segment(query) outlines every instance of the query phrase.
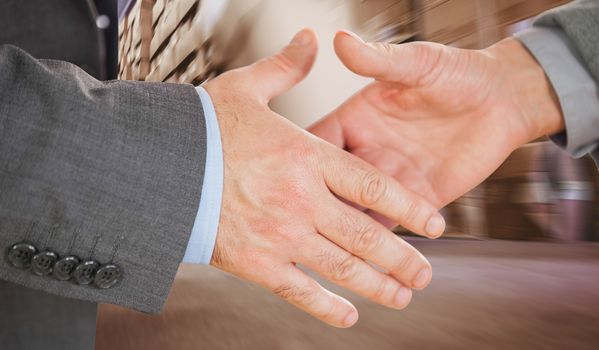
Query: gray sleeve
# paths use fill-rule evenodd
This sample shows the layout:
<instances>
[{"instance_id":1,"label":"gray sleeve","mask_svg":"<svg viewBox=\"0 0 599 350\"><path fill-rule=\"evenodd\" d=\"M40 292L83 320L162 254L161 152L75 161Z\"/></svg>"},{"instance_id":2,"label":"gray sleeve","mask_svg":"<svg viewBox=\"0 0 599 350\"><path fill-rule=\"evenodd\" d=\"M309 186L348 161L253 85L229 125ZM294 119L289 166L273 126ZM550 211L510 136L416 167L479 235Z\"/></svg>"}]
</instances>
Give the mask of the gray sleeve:
<instances>
[{"instance_id":1,"label":"gray sleeve","mask_svg":"<svg viewBox=\"0 0 599 350\"><path fill-rule=\"evenodd\" d=\"M0 279L61 296L91 301L117 304L146 312L158 312L162 307L185 251L199 203L203 177L206 143L202 107L194 87L190 85L120 81L100 82L73 65L62 61L38 60L12 45L0 46L0 246L6 254L0 261ZM84 260L94 260L101 264L115 264L121 271L120 281L111 289L99 289L96 281L86 286L73 280L61 281L52 274L42 276L34 274L31 269L16 269L7 254L14 243L28 241L40 251L52 251L60 257L72 255Z\"/></svg>"},{"instance_id":2,"label":"gray sleeve","mask_svg":"<svg viewBox=\"0 0 599 350\"><path fill-rule=\"evenodd\" d=\"M558 97L564 117L566 129L564 133L552 136L552 140L576 158L589 153L598 161L599 131L599 1L583 1L574 2L544 13L536 20L533 28L515 35L528 49L545 71Z\"/></svg>"},{"instance_id":3,"label":"gray sleeve","mask_svg":"<svg viewBox=\"0 0 599 350\"><path fill-rule=\"evenodd\" d=\"M587 68L596 81L599 81L599 0L577 0L563 6L558 7L542 14L535 20L534 26L541 27L548 27L561 30L571 43L572 48L578 53Z\"/></svg>"},{"instance_id":4,"label":"gray sleeve","mask_svg":"<svg viewBox=\"0 0 599 350\"><path fill-rule=\"evenodd\" d=\"M552 140L575 157L580 157L597 149L599 140L599 91L597 82L592 78L581 59L561 30L548 27L535 27L516 36L525 45L543 68L549 79L558 97L565 123L565 132L552 136Z\"/></svg>"}]
</instances>

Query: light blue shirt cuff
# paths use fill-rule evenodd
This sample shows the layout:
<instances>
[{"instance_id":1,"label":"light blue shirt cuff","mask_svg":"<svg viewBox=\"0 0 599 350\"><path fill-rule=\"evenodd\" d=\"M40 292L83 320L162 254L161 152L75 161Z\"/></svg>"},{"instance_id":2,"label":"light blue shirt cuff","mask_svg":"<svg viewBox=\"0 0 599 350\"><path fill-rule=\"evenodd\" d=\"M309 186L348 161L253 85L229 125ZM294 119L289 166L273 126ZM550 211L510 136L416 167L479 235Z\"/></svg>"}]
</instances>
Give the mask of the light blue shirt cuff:
<instances>
[{"instance_id":1,"label":"light blue shirt cuff","mask_svg":"<svg viewBox=\"0 0 599 350\"><path fill-rule=\"evenodd\" d=\"M219 127L212 101L206 90L199 85L196 89L202 104L206 125L206 136L207 140L205 169L200 202L198 210L185 254L183 258L183 263L188 263L209 264L213 253L217 234L222 200L223 184L223 160L222 147Z\"/></svg>"}]
</instances>

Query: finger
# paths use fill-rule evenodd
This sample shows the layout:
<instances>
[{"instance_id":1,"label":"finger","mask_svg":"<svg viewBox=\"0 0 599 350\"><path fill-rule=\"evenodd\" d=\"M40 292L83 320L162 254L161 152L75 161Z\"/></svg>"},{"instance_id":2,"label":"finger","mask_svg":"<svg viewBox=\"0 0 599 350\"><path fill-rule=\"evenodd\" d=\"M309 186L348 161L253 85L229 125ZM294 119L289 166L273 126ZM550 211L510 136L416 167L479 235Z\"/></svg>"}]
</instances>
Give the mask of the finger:
<instances>
[{"instance_id":1,"label":"finger","mask_svg":"<svg viewBox=\"0 0 599 350\"><path fill-rule=\"evenodd\" d=\"M316 272L325 278L343 287L383 305L398 309L405 308L410 302L412 295L412 291L388 275L376 270L363 260L337 246L321 235L313 235L305 241L306 249L296 258L297 262Z\"/></svg>"},{"instance_id":2,"label":"finger","mask_svg":"<svg viewBox=\"0 0 599 350\"><path fill-rule=\"evenodd\" d=\"M320 216L316 224L317 229L327 238L349 252L365 260L369 260L381 267L407 287L421 289L428 285L432 276L431 265L421 253L409 244L364 213L359 211L344 204L338 203L328 214Z\"/></svg>"},{"instance_id":3,"label":"finger","mask_svg":"<svg viewBox=\"0 0 599 350\"><path fill-rule=\"evenodd\" d=\"M438 66L441 56L445 50L445 46L440 44L417 42L396 45L385 43L365 43L356 34L345 31L336 32L334 43L336 54L345 66L355 73L363 76L372 77L378 80L402 83L408 85L417 85L427 78L438 72Z\"/></svg>"},{"instance_id":4,"label":"finger","mask_svg":"<svg viewBox=\"0 0 599 350\"><path fill-rule=\"evenodd\" d=\"M393 178L354 156L338 149L332 149L329 161L322 164L322 170L326 184L331 191L349 201L375 211L399 223L408 230L431 238L435 238L441 235L445 228L445 222L443 218L434 207L420 196L408 190Z\"/></svg>"},{"instance_id":5,"label":"finger","mask_svg":"<svg viewBox=\"0 0 599 350\"><path fill-rule=\"evenodd\" d=\"M358 313L354 306L347 300L327 290L314 280L294 265L290 264L284 266L278 273L276 277L263 281L263 285L277 295L293 305L308 313L324 322L336 327L344 328L349 327L356 323L358 318Z\"/></svg>"},{"instance_id":6,"label":"finger","mask_svg":"<svg viewBox=\"0 0 599 350\"><path fill-rule=\"evenodd\" d=\"M289 44L278 53L274 55L261 60L247 67L240 69L245 73L252 90L262 101L267 102L274 97L290 89L307 76L314 62L316 56L318 45L317 39L315 33L309 29L304 29L297 33Z\"/></svg>"}]
</instances>

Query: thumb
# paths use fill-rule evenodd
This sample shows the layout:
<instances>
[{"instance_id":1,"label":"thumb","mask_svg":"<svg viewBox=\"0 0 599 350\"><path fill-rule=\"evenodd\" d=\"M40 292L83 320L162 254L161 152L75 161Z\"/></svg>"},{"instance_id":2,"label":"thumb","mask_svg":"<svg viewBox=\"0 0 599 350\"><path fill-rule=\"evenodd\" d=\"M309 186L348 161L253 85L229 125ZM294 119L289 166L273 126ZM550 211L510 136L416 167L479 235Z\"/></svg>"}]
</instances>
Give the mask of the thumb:
<instances>
[{"instance_id":1,"label":"thumb","mask_svg":"<svg viewBox=\"0 0 599 350\"><path fill-rule=\"evenodd\" d=\"M303 29L295 35L291 42L278 53L274 55L261 60L247 67L247 73L251 83L252 89L258 96L261 99L267 102L274 97L281 94L290 89L306 77L313 65L316 55L318 47L318 42L315 33L309 29Z\"/></svg>"},{"instance_id":2,"label":"thumb","mask_svg":"<svg viewBox=\"0 0 599 350\"><path fill-rule=\"evenodd\" d=\"M366 43L355 34L347 31L338 31L334 40L335 52L344 65L353 72L360 75L374 78L382 81L395 82L410 85L418 85L425 77L429 76L435 72L442 54L445 49L445 45L425 42L415 42L397 45L386 43Z\"/></svg>"}]
</instances>

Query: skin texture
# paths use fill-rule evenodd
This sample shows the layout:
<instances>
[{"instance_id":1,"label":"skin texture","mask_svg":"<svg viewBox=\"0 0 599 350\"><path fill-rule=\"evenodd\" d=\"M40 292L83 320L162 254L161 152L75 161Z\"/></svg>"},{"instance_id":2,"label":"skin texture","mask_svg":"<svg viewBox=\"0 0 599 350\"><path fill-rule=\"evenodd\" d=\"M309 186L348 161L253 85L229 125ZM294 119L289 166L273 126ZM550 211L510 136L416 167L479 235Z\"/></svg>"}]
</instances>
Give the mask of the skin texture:
<instances>
[{"instance_id":1,"label":"skin texture","mask_svg":"<svg viewBox=\"0 0 599 350\"><path fill-rule=\"evenodd\" d=\"M379 43L365 43L353 33L338 32L334 42L336 53L344 65L357 74L374 78L373 82L353 96L337 109L311 127L309 131L363 159L395 178L407 188L421 195L438 208L442 207L479 184L495 170L515 148L538 137L560 131L564 126L558 101L542 69L524 47L515 39L506 39L484 50L464 50L433 43L417 42L398 45ZM393 226L398 221L367 211L387 226Z\"/></svg>"},{"instance_id":2,"label":"skin texture","mask_svg":"<svg viewBox=\"0 0 599 350\"><path fill-rule=\"evenodd\" d=\"M416 194L407 190L396 181L360 159L300 129L268 108L269 99L289 89L303 79L312 66L317 50L317 39L311 30L304 30L297 34L291 44L275 55L250 66L228 72L204 85L214 104L223 142L224 168L223 203L216 244L211 264L223 270L265 287L291 303L325 322L338 327L349 327L357 321L358 314L354 306L341 297L329 292L295 265L301 264L333 282L384 305L400 310L409 303L412 293L411 288L423 288L430 282L431 266L417 250L362 212L346 204L342 199L382 213L420 234L435 238L443 232L444 222L433 206ZM370 260L382 268L382 273L364 261Z\"/></svg>"}]
</instances>

